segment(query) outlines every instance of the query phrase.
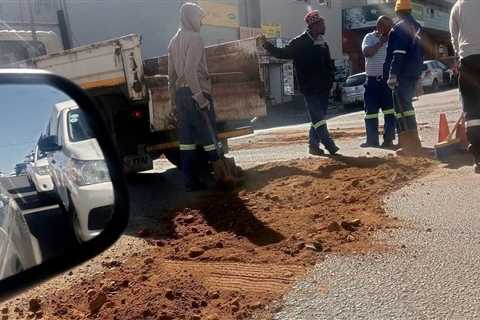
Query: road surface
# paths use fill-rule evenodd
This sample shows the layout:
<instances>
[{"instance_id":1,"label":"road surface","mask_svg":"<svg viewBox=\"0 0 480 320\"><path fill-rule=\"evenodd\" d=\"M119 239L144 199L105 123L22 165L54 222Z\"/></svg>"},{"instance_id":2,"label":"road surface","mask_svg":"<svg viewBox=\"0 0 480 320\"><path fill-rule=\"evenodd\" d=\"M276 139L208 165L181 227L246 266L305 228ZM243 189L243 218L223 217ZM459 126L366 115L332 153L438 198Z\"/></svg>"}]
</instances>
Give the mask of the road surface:
<instances>
[{"instance_id":1,"label":"road surface","mask_svg":"<svg viewBox=\"0 0 480 320\"><path fill-rule=\"evenodd\" d=\"M460 158L456 163L446 164L447 168L389 196L385 205L390 215L399 217L406 227L388 234L378 233L379 240L387 241L393 247L392 251L385 254L376 253L356 256L328 256L327 260L320 263L286 295L275 315L276 319L434 319L442 318L463 319L474 319L480 317L480 280L477 270L480 263L479 238L477 232L480 228L478 187L478 176L474 176L468 158ZM131 198L131 223L126 233L135 237L125 236L110 250L103 255L119 259L146 246L142 240L137 238L137 231L158 220L154 215L179 206L188 207L188 202L203 194L188 194L184 192L180 172L165 160L155 162L155 170L140 174L129 182ZM416 102L417 116L424 144L431 148L436 141L439 112L446 112L450 122L454 122L460 113L457 90L453 90L424 96ZM269 162L309 157L306 143L275 145L264 148L241 149L231 152L242 167L246 168ZM337 140L342 153L349 156L384 155L392 151L358 148L364 138L360 137ZM363 111L335 117L329 120L329 128L344 130L357 129L364 127ZM78 271L74 271L71 277L64 275L35 289L37 295L71 284ZM271 136L278 133L283 134L300 130L307 133L310 124L306 123L256 131L256 135ZM84 273L78 276L92 275L92 269L98 268L100 259L95 259L81 267ZM234 140L231 144L241 144L253 137L245 137ZM25 187L20 194L29 196ZM16 183L17 189L24 185ZM131 243L121 246L127 240Z\"/></svg>"},{"instance_id":2,"label":"road surface","mask_svg":"<svg viewBox=\"0 0 480 320\"><path fill-rule=\"evenodd\" d=\"M19 176L17 177L5 177L0 179L0 183L5 187L15 200L22 211L32 234L38 239L42 253L42 258L47 259L59 255L67 248L75 244L75 239L73 235L69 230L65 212L61 209L56 201L51 197L42 196L37 193L34 187L30 185L26 176Z\"/></svg>"}]
</instances>

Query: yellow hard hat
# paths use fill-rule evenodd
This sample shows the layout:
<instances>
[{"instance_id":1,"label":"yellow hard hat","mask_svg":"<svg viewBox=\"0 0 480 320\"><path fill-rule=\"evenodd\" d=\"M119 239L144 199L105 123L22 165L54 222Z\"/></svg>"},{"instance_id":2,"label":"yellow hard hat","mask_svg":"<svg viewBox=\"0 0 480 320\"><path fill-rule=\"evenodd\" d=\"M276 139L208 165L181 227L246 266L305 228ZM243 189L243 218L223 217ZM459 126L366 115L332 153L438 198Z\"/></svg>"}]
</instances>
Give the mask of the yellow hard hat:
<instances>
[{"instance_id":1,"label":"yellow hard hat","mask_svg":"<svg viewBox=\"0 0 480 320\"><path fill-rule=\"evenodd\" d=\"M412 10L412 5L411 0L398 0L396 1L395 10L397 12L403 10Z\"/></svg>"}]
</instances>

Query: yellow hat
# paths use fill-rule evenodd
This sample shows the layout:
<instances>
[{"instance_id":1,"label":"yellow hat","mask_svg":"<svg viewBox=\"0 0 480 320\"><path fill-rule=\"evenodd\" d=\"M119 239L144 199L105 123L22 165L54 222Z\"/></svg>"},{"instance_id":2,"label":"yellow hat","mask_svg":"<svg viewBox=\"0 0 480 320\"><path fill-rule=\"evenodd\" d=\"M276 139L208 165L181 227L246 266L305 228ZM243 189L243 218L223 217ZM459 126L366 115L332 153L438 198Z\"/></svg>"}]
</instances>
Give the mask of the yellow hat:
<instances>
[{"instance_id":1,"label":"yellow hat","mask_svg":"<svg viewBox=\"0 0 480 320\"><path fill-rule=\"evenodd\" d=\"M398 0L396 1L395 12L397 12L403 10L412 10L412 5L411 0Z\"/></svg>"}]
</instances>

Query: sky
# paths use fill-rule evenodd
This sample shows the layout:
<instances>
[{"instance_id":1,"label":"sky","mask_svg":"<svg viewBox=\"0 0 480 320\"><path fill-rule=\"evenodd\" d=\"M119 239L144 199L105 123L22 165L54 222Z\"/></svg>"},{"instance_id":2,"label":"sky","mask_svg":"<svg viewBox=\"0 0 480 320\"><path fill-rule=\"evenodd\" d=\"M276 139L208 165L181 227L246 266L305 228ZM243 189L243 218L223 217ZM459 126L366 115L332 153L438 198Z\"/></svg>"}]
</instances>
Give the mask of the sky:
<instances>
[{"instance_id":1,"label":"sky","mask_svg":"<svg viewBox=\"0 0 480 320\"><path fill-rule=\"evenodd\" d=\"M23 162L24 158L34 147L40 135L45 129L51 114L54 104L70 99L62 92L52 87L45 85L0 85L0 170L5 174L12 172L16 164Z\"/></svg>"}]
</instances>

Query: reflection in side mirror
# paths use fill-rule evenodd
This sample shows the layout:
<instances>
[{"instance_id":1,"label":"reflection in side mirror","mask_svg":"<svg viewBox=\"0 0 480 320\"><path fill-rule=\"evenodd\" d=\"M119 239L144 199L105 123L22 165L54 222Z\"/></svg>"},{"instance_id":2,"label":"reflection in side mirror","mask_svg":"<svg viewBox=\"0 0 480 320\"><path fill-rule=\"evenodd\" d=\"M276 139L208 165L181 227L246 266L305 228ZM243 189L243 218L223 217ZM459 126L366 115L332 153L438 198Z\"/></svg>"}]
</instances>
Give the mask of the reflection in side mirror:
<instances>
[{"instance_id":1,"label":"reflection in side mirror","mask_svg":"<svg viewBox=\"0 0 480 320\"><path fill-rule=\"evenodd\" d=\"M117 239L126 224L126 214L121 216L125 219L116 223L116 228L110 227L117 214L116 197L119 191L113 186L121 186L120 190L127 190L122 185L120 176L121 168L113 150L113 144L106 137L101 120L87 96L81 90L65 79L52 75L34 74L27 78L28 84L18 83L17 74L6 75L0 69L0 94L3 108L0 120L0 172L14 171L12 175L0 177L0 301L7 290L33 283L35 279L31 274L25 279L21 275L39 270L43 277L63 271L103 251ZM69 95L53 86L41 84L42 76L54 78L56 84L64 82L74 96ZM16 84L7 83L4 78L12 78ZM39 84L32 84L32 78L39 78ZM121 192L123 207L127 196ZM105 148L110 148L110 155L104 152ZM79 106L78 100L87 102Z\"/></svg>"},{"instance_id":2,"label":"reflection in side mirror","mask_svg":"<svg viewBox=\"0 0 480 320\"><path fill-rule=\"evenodd\" d=\"M57 143L57 136L49 136L45 137L41 137L39 140L38 144L38 148L41 152L50 153L48 152L53 152L61 150L61 145L60 147Z\"/></svg>"}]
</instances>

